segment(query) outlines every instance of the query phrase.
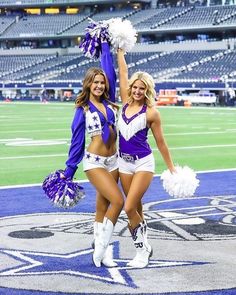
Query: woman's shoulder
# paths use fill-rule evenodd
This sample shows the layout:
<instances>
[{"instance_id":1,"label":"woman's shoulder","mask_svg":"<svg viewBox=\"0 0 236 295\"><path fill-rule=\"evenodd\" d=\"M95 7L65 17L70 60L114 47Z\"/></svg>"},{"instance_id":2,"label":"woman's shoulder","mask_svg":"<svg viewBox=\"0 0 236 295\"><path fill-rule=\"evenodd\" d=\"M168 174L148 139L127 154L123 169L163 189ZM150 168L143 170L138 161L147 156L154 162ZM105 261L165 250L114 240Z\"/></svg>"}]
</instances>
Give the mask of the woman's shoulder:
<instances>
[{"instance_id":1,"label":"woman's shoulder","mask_svg":"<svg viewBox=\"0 0 236 295\"><path fill-rule=\"evenodd\" d=\"M155 105L148 106L147 104L147 112L154 113L159 113L159 111Z\"/></svg>"},{"instance_id":2,"label":"woman's shoulder","mask_svg":"<svg viewBox=\"0 0 236 295\"><path fill-rule=\"evenodd\" d=\"M158 109L157 110L156 106L147 106L147 118L152 121L155 120L160 119L160 113Z\"/></svg>"},{"instance_id":3,"label":"woman's shoulder","mask_svg":"<svg viewBox=\"0 0 236 295\"><path fill-rule=\"evenodd\" d=\"M85 111L85 107L83 106L76 106L75 108L75 112L78 113L83 113Z\"/></svg>"},{"instance_id":4,"label":"woman's shoulder","mask_svg":"<svg viewBox=\"0 0 236 295\"><path fill-rule=\"evenodd\" d=\"M76 106L75 109L75 115L76 117L80 117L81 119L85 117L85 113L86 111L84 107L82 106Z\"/></svg>"}]
</instances>

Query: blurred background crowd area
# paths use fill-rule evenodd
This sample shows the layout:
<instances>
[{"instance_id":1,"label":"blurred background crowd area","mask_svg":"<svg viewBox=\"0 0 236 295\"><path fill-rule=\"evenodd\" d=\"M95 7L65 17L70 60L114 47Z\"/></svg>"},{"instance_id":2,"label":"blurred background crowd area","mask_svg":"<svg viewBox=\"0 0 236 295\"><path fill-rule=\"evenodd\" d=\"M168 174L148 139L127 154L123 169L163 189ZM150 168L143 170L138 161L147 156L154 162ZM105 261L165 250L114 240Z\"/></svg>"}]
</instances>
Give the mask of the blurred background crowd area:
<instances>
[{"instance_id":1,"label":"blurred background crowd area","mask_svg":"<svg viewBox=\"0 0 236 295\"><path fill-rule=\"evenodd\" d=\"M199 104L229 106L235 106L236 58L236 0L180 0L176 1L150 0L125 1L119 0L108 1L104 0L23 0L19 1L11 0L0 0L0 100L8 102L26 100L46 102L53 101L73 101L80 91L84 74L90 66L99 66L99 61L86 58L82 53L79 46L90 20L99 21L118 17L130 20L137 32L137 42L133 49L126 55L130 74L136 70L146 71L152 75L156 83L157 105L184 105L186 101L193 104ZM117 69L116 60L113 61ZM119 101L119 92L117 96Z\"/></svg>"}]
</instances>

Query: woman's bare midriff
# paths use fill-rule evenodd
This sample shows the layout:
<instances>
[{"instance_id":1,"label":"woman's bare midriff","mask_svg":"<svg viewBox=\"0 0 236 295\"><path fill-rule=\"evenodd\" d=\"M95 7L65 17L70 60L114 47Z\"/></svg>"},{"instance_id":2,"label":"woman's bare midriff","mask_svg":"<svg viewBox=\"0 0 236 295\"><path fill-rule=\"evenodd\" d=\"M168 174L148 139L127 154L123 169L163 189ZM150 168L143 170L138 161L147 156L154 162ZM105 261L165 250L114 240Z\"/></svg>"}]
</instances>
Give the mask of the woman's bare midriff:
<instances>
[{"instance_id":1,"label":"woman's bare midriff","mask_svg":"<svg viewBox=\"0 0 236 295\"><path fill-rule=\"evenodd\" d=\"M102 156L107 157L111 156L115 154L117 149L116 148L116 135L113 130L114 129L111 129L110 136L106 144L103 142L102 137L101 135L97 135L92 137L91 141L87 149L88 152L96 154Z\"/></svg>"}]
</instances>

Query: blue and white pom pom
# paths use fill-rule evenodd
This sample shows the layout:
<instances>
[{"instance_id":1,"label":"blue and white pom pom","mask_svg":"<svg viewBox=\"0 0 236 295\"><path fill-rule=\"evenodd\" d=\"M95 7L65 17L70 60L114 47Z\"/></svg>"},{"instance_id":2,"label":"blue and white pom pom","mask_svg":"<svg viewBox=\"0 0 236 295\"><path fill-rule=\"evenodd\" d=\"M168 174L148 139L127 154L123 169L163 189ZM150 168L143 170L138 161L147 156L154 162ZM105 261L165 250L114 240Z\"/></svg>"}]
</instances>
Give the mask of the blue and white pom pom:
<instances>
[{"instance_id":1,"label":"blue and white pom pom","mask_svg":"<svg viewBox=\"0 0 236 295\"><path fill-rule=\"evenodd\" d=\"M107 42L115 52L119 48L123 49L125 52L129 52L135 44L137 40L137 33L129 20L123 20L120 18L113 18L108 20L96 22L89 18L90 23L86 29L85 28L86 33L84 38L79 46L84 54L86 56L93 59L97 59L100 57L102 48L101 45L102 42Z\"/></svg>"},{"instance_id":2,"label":"blue and white pom pom","mask_svg":"<svg viewBox=\"0 0 236 295\"><path fill-rule=\"evenodd\" d=\"M57 170L57 171L50 173L45 179L42 185L42 187L46 195L55 206L57 207L66 209L74 207L81 199L85 196L83 188L79 184L74 182L70 179L66 178L61 178L61 174L63 174L64 170Z\"/></svg>"},{"instance_id":3,"label":"blue and white pom pom","mask_svg":"<svg viewBox=\"0 0 236 295\"><path fill-rule=\"evenodd\" d=\"M108 42L109 44L110 40L110 36L108 30L108 24L102 21L96 22L89 18L90 22L90 23L86 29L85 28L86 33L84 38L79 46L86 57L94 59L99 58L101 53L101 44L102 40Z\"/></svg>"},{"instance_id":4,"label":"blue and white pom pom","mask_svg":"<svg viewBox=\"0 0 236 295\"><path fill-rule=\"evenodd\" d=\"M182 167L178 166L176 166L176 172L171 174L170 170L165 170L161 175L161 179L163 182L163 187L166 192L172 197L177 198L186 198L193 197L197 187L199 186L199 181L196 177L196 173L190 168L187 166Z\"/></svg>"}]
</instances>

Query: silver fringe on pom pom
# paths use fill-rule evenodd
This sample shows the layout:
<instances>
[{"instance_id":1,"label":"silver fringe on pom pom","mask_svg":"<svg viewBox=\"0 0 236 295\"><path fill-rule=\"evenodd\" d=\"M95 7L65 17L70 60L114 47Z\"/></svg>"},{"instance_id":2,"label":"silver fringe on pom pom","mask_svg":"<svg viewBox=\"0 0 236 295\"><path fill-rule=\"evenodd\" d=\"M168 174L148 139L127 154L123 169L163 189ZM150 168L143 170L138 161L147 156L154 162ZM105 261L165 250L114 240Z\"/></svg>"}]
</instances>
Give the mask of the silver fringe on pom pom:
<instances>
[{"instance_id":1,"label":"silver fringe on pom pom","mask_svg":"<svg viewBox=\"0 0 236 295\"><path fill-rule=\"evenodd\" d=\"M96 22L89 18L90 22L89 26L85 29L86 33L84 38L79 46L86 57L94 59L98 59L100 57L101 53L101 43L105 41L110 44L110 36L108 30L108 24L104 22L100 21L101 22Z\"/></svg>"},{"instance_id":2,"label":"silver fringe on pom pom","mask_svg":"<svg viewBox=\"0 0 236 295\"><path fill-rule=\"evenodd\" d=\"M84 191L82 187L77 183L73 182L71 179L65 178L61 178L61 174L63 174L63 170L58 170L54 172L49 174L45 179L42 185L42 187L46 195L55 206L61 208L68 209L74 207L81 199L85 197Z\"/></svg>"}]
</instances>

